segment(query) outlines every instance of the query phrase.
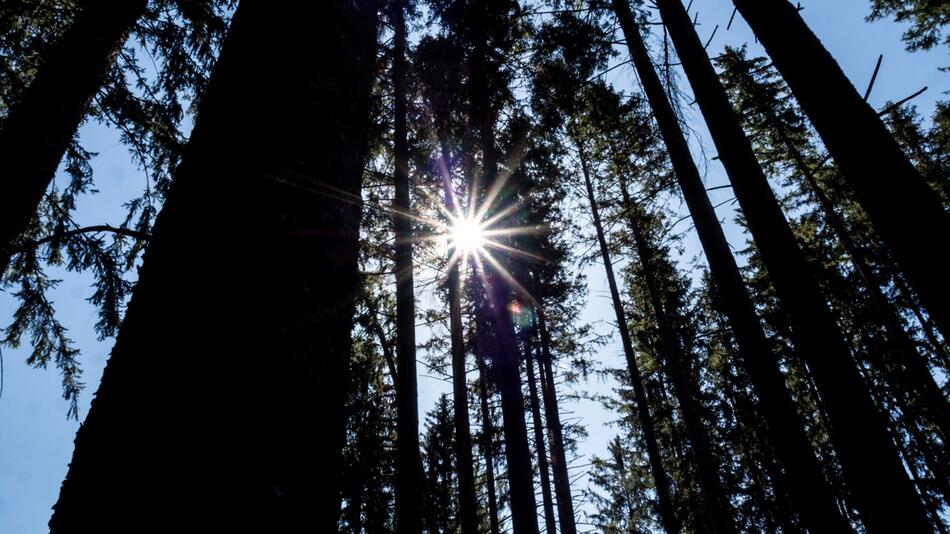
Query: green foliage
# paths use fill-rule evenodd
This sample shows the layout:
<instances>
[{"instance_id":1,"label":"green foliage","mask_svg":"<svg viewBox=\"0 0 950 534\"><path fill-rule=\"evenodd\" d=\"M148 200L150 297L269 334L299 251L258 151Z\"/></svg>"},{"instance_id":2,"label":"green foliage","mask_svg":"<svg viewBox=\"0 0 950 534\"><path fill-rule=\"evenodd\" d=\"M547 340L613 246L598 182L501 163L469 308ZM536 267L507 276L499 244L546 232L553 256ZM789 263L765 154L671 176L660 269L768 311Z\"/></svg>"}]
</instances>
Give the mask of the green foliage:
<instances>
[{"instance_id":1,"label":"green foliage","mask_svg":"<svg viewBox=\"0 0 950 534\"><path fill-rule=\"evenodd\" d=\"M871 11L867 18L868 22L889 17L893 17L895 21L908 24L908 28L902 36L908 51L928 50L939 44L950 45L950 35L947 34L946 27L950 22L950 4L944 0L871 0Z\"/></svg>"}]
</instances>

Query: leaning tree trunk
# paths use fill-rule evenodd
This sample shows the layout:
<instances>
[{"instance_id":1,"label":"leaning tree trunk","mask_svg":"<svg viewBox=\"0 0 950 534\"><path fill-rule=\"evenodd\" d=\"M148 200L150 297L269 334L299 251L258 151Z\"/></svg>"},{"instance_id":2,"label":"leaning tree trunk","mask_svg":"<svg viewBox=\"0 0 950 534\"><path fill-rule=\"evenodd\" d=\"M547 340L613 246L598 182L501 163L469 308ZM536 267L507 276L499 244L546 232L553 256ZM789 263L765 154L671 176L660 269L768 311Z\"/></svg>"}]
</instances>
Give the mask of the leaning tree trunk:
<instances>
[{"instance_id":1,"label":"leaning tree trunk","mask_svg":"<svg viewBox=\"0 0 950 534\"><path fill-rule=\"evenodd\" d=\"M929 527L927 515L903 465L883 417L876 407L833 314L825 301L812 266L808 263L774 195L700 40L686 10L678 0L657 0L659 11L675 47L738 201L782 306L788 315L797 352L810 368L829 413L831 438L862 519L869 529L881 532L894 532L903 528L924 533Z\"/></svg>"},{"instance_id":2,"label":"leaning tree trunk","mask_svg":"<svg viewBox=\"0 0 950 534\"><path fill-rule=\"evenodd\" d=\"M560 418L550 345L550 335L547 328L543 304L538 307L538 323L542 355L541 368L541 387L545 410L545 417L549 434L550 454L550 462L552 470L555 493L558 509L558 522L561 534L577 534L570 481L567 465L562 425Z\"/></svg>"},{"instance_id":3,"label":"leaning tree trunk","mask_svg":"<svg viewBox=\"0 0 950 534\"><path fill-rule=\"evenodd\" d=\"M335 532L339 514L339 479L345 428L344 407L355 302L359 289L358 260L361 177L366 150L372 74L376 61L377 6L373 1L313 3L242 0L200 106L191 139L156 224L127 313L91 409L77 435L75 451L49 526L53 533L125 531L144 520L151 530L247 531L276 532ZM261 78L261 65L268 65L266 80Z\"/></svg>"},{"instance_id":4,"label":"leaning tree trunk","mask_svg":"<svg viewBox=\"0 0 950 534\"><path fill-rule=\"evenodd\" d=\"M420 534L422 530L423 493L421 473L423 469L419 443L418 394L415 333L415 310L412 255L412 221L410 214L409 150L407 138L406 37L404 1L394 0L390 12L390 20L394 30L392 70L394 125L393 138L395 195L393 205L393 220L395 240L396 313L396 354L398 374L395 378L396 386L397 426L396 522L397 532L401 534Z\"/></svg>"},{"instance_id":5,"label":"leaning tree trunk","mask_svg":"<svg viewBox=\"0 0 950 534\"><path fill-rule=\"evenodd\" d=\"M681 527L672 502L669 485L663 465L657 440L654 420L649 411L649 405L633 346L625 313L616 281L612 263L588 172L586 159L582 151L579 156L583 171L588 198L607 279L622 345L627 364L629 376L634 392L638 418L642 428L657 497L659 513L665 530L671 534L680 532ZM713 510L707 510L703 512L711 518L719 513ZM707 507L714 506L714 501L703 501ZM581 145L579 141L575 141L580 151Z\"/></svg>"},{"instance_id":6,"label":"leaning tree trunk","mask_svg":"<svg viewBox=\"0 0 950 534\"><path fill-rule=\"evenodd\" d=\"M934 192L902 151L873 108L868 105L847 78L835 60L801 18L796 8L786 0L734 0L734 4L748 23L816 129L841 171L849 180L878 233L889 247L913 288L945 337L950 337L950 281L943 262L935 261L933 236L950 236L950 219Z\"/></svg>"},{"instance_id":7,"label":"leaning tree trunk","mask_svg":"<svg viewBox=\"0 0 950 534\"><path fill-rule=\"evenodd\" d=\"M539 395L534 363L535 359L535 350L533 341L533 332L528 331L524 333L526 372L528 381L529 403L534 428L535 448L537 455L538 470L542 495L542 504L545 520L546 534L555 534L556 527L553 500L551 490L551 482L544 436L544 431L541 414Z\"/></svg>"},{"instance_id":8,"label":"leaning tree trunk","mask_svg":"<svg viewBox=\"0 0 950 534\"><path fill-rule=\"evenodd\" d=\"M626 210L630 217L629 226L644 275L644 280L656 323L660 331L661 348L680 408L696 461L701 493L712 523L717 532L735 532L734 514L720 480L715 457L712 452L707 432L702 421L697 404L697 389L684 367L687 361L683 341L677 333L666 308L670 303L664 301L654 248L648 243L639 220L633 216L632 205L628 205ZM594 203L592 185L585 172L585 177L592 207ZM624 201L629 204L629 198L624 186Z\"/></svg>"},{"instance_id":9,"label":"leaning tree trunk","mask_svg":"<svg viewBox=\"0 0 950 534\"><path fill-rule=\"evenodd\" d=\"M147 0L126 0L119 2L104 0L86 0L79 2L79 13L69 28L44 56L37 74L24 93L12 106L0 131L0 276L6 270L14 247L34 216L62 158L86 112L89 102L101 85L116 54L127 38L135 22L145 13Z\"/></svg>"},{"instance_id":10,"label":"leaning tree trunk","mask_svg":"<svg viewBox=\"0 0 950 534\"><path fill-rule=\"evenodd\" d=\"M675 174L707 259L713 280L719 292L723 312L728 319L737 343L744 368L750 379L762 410L770 443L785 468L789 487L802 520L820 532L832 531L847 532L849 528L842 520L833 495L825 479L779 368L777 358L770 346L757 316L754 306L689 150L688 145L652 62L626 0L612 0L632 58L668 152Z\"/></svg>"},{"instance_id":11,"label":"leaning tree trunk","mask_svg":"<svg viewBox=\"0 0 950 534\"><path fill-rule=\"evenodd\" d=\"M884 294L882 282L871 266L865 253L852 239L844 221L838 214L834 205L822 189L805 159L780 129L778 131L798 170L821 209L829 226L858 273L868 293L868 299L875 314L879 317L884 328L890 350L886 370L895 379L890 381L909 405L915 415L922 417L937 427L943 443L950 443L950 405L937 384L923 356L903 324L898 311Z\"/></svg>"}]
</instances>

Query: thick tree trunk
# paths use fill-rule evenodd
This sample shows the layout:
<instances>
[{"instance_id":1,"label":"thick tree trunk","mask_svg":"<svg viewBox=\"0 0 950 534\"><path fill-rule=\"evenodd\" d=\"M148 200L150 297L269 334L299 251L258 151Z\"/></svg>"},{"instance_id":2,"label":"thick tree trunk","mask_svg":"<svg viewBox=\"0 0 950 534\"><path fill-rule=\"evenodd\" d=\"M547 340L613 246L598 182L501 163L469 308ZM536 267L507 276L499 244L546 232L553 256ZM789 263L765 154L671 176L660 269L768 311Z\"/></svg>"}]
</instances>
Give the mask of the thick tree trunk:
<instances>
[{"instance_id":1,"label":"thick tree trunk","mask_svg":"<svg viewBox=\"0 0 950 534\"><path fill-rule=\"evenodd\" d=\"M104 0L84 0L79 3L79 13L70 27L44 57L35 77L19 100L13 104L0 131L0 275L6 270L16 242L27 228L39 205L71 140L84 116L90 101L103 82L116 53L124 43L135 22L145 13L147 0L126 0L119 2Z\"/></svg>"},{"instance_id":2,"label":"thick tree trunk","mask_svg":"<svg viewBox=\"0 0 950 534\"><path fill-rule=\"evenodd\" d=\"M680 0L658 0L657 4L712 137L768 273L791 323L793 340L800 355L811 369L831 417L831 437L862 519L871 530L882 532L893 532L902 528L923 532L930 528L926 513L903 466L884 419L874 404L871 394L855 363L835 318L824 299L812 266L808 264L756 158L751 144L744 132L687 13Z\"/></svg>"},{"instance_id":3,"label":"thick tree trunk","mask_svg":"<svg viewBox=\"0 0 950 534\"><path fill-rule=\"evenodd\" d=\"M681 526L676 516L671 497L669 484L663 467L656 435L654 420L649 411L649 404L637 362L627 321L616 280L599 212L589 176L588 165L579 141L574 140L578 148L586 186L588 198L607 279L622 345L627 364L629 376L634 392L638 418L642 427L657 496L659 513L665 530L671 534L680 531ZM719 513L710 510L707 515L712 516ZM713 502L706 502L707 506L714 506Z\"/></svg>"},{"instance_id":4,"label":"thick tree trunk","mask_svg":"<svg viewBox=\"0 0 950 534\"><path fill-rule=\"evenodd\" d=\"M546 534L555 534L556 526L547 454L544 438L544 431L541 413L537 382L534 363L535 357L535 351L532 332L526 332L524 336L526 368L526 373L528 380L529 401L534 429L535 447L537 455L539 478L542 494L542 504L545 520Z\"/></svg>"},{"instance_id":5,"label":"thick tree trunk","mask_svg":"<svg viewBox=\"0 0 950 534\"><path fill-rule=\"evenodd\" d=\"M850 528L842 521L831 492L825 480L781 373L776 356L772 351L756 314L755 309L697 169L692 159L687 142L650 58L626 0L613 0L613 6L622 28L632 58L671 160L675 174L705 253L724 313L728 319L737 343L744 368L752 383L766 422L770 443L784 466L789 488L803 521L819 532L849 532Z\"/></svg>"},{"instance_id":6,"label":"thick tree trunk","mask_svg":"<svg viewBox=\"0 0 950 534\"><path fill-rule=\"evenodd\" d=\"M935 260L933 237L950 235L950 219L934 192L902 151L873 108L868 105L843 73L835 60L801 18L796 8L786 0L734 0L734 4L753 30L817 131L844 175L848 178L878 233L891 250L911 285L945 337L950 337L950 281L943 263Z\"/></svg>"},{"instance_id":7,"label":"thick tree trunk","mask_svg":"<svg viewBox=\"0 0 950 534\"><path fill-rule=\"evenodd\" d=\"M410 214L409 150L407 136L406 39L404 4L402 0L394 0L390 10L390 20L394 31L392 72L394 123L393 139L394 151L394 175L395 195L393 205L393 221L395 237L396 317L396 354L398 373L396 378L397 432L396 521L398 534L418 534L422 532L423 503L422 478L418 475L423 471L419 442L418 400L415 335L415 310L412 255L412 221Z\"/></svg>"},{"instance_id":8,"label":"thick tree trunk","mask_svg":"<svg viewBox=\"0 0 950 534\"><path fill-rule=\"evenodd\" d=\"M577 530L569 475L567 467L567 462L553 369L553 361L550 348L551 340L547 328L545 314L542 305L538 311L538 321L542 355L541 364L541 387L545 410L545 417L549 435L550 453L550 460L558 509L558 521L560 529L560 534L576 534Z\"/></svg>"},{"instance_id":9,"label":"thick tree trunk","mask_svg":"<svg viewBox=\"0 0 950 534\"><path fill-rule=\"evenodd\" d=\"M129 308L90 412L77 435L75 452L50 524L53 533L124 531L146 519L151 530L178 531L185 525L196 531L335 532L339 516L339 479L345 428L344 406L355 301L359 292L358 255L361 177L366 150L372 74L376 61L376 3L344 1L320 4L242 0L202 102L191 139L155 228ZM263 79L260 65L269 66Z\"/></svg>"},{"instance_id":10,"label":"thick tree trunk","mask_svg":"<svg viewBox=\"0 0 950 534\"><path fill-rule=\"evenodd\" d=\"M903 325L897 311L882 290L883 284L870 265L864 252L852 239L844 221L837 213L832 202L821 188L804 158L783 134L784 143L791 154L798 170L822 210L827 222L864 283L871 305L884 327L890 349L885 370L893 379L891 383L910 405L911 411L937 427L944 443L950 443L950 405L935 380L923 355L919 353L913 340Z\"/></svg>"},{"instance_id":11,"label":"thick tree trunk","mask_svg":"<svg viewBox=\"0 0 950 534\"><path fill-rule=\"evenodd\" d=\"M486 479L490 534L500 534L498 507L495 484L493 438L495 431L492 422L492 416L489 405L488 393L486 383L488 379L486 369L482 358L477 356L477 363L479 375L479 394L482 423L482 433L481 446L486 468Z\"/></svg>"}]
</instances>

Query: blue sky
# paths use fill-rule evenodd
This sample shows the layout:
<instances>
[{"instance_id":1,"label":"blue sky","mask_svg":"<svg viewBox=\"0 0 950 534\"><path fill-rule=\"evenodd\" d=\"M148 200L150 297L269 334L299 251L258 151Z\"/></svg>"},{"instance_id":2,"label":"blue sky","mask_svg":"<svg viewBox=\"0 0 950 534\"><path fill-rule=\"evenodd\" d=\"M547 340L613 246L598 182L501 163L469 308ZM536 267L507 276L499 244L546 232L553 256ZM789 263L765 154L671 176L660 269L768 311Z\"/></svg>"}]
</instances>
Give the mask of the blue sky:
<instances>
[{"instance_id":1,"label":"blue sky","mask_svg":"<svg viewBox=\"0 0 950 534\"><path fill-rule=\"evenodd\" d=\"M79 423L65 419L67 405L61 398L60 378L55 370L33 370L24 364L30 348L24 347L16 350L3 349L4 389L0 404L0 534L36 534L47 532L46 525L72 451L72 441ZM887 100L898 100L927 85L930 89L913 101L923 115L929 116L950 85L938 66L950 65L945 48L911 54L904 51L900 37L904 27L890 22L864 23L870 0L801 0L802 15L841 65L844 71L863 92L879 53L885 56L870 102L879 109ZM83 126L81 133L85 148L100 154L92 161L99 193L80 200L77 221L81 224L120 223L123 217L121 203L138 195L146 184L144 174L136 169L114 130L95 124ZM66 272L56 275L64 281L52 294L61 319L82 351L83 379L87 386L80 400L80 417L85 416L113 341L97 342L93 330L95 312L85 299L92 294L89 277ZM717 23L721 26L708 50L715 55L726 44L736 45L748 42L753 53L761 54L744 22L738 16L729 32L724 30L732 10L731 0L693 0L692 12L699 12L699 33L706 40ZM614 430L603 425L613 417L597 406L585 402L563 407L586 424L590 435L579 450L585 456L576 460L575 465L587 465L587 455L602 453ZM583 320L596 324L599 332L612 334L613 315L601 264L588 267L589 297ZM694 108L688 117L697 133L691 141L710 186L726 183L718 163L710 159L716 153ZM427 411L448 387L442 380L424 377L420 378L420 410ZM608 366L619 367L624 364L616 334L612 342L598 351L597 358ZM0 325L9 324L14 307L13 297L0 292ZM624 88L635 82L630 67L609 74L609 80ZM684 263L701 253L694 234L686 235ZM739 249L746 238L731 223L726 230L732 244ZM594 383L577 386L586 391L607 390L610 384ZM714 203L727 198L727 192L713 191ZM576 490L587 486L583 475L574 486ZM720 215L732 220L730 212L721 210ZM420 341L428 334L419 331Z\"/></svg>"}]
</instances>

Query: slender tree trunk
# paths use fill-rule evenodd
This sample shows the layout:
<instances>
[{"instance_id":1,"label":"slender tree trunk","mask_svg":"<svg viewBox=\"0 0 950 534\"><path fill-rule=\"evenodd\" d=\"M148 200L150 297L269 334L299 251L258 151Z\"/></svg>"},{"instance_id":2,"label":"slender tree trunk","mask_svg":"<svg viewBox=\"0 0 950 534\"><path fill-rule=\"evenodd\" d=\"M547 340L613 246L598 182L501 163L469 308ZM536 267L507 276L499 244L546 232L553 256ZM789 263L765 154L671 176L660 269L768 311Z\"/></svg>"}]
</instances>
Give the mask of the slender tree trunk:
<instances>
[{"instance_id":1,"label":"slender tree trunk","mask_svg":"<svg viewBox=\"0 0 950 534\"><path fill-rule=\"evenodd\" d=\"M545 417L549 434L550 454L550 460L558 509L558 521L561 534L577 534L574 512L573 501L567 464L562 425L560 418L553 368L553 361L550 348L551 341L546 322L543 306L538 307L538 323L542 355L541 362L541 387L545 410Z\"/></svg>"},{"instance_id":2,"label":"slender tree trunk","mask_svg":"<svg viewBox=\"0 0 950 534\"><path fill-rule=\"evenodd\" d=\"M16 242L27 228L37 209L73 136L85 115L89 102L102 84L117 51L121 48L134 24L146 12L147 0L126 0L119 2L104 0L84 0L79 3L79 13L70 27L42 59L42 63L35 77L19 100L13 104L0 131L0 274L6 270Z\"/></svg>"},{"instance_id":3,"label":"slender tree trunk","mask_svg":"<svg viewBox=\"0 0 950 534\"><path fill-rule=\"evenodd\" d=\"M661 336L661 351L664 355L689 438L693 448L702 495L712 522L717 532L735 532L734 514L720 480L717 467L718 463L711 450L707 432L702 421L696 399L696 386L684 367L686 360L682 341L676 333L668 315L657 275L658 270L654 251L643 234L640 222L632 218L633 211L628 210L631 218L629 225L644 274L644 280ZM592 205L594 204L593 190L589 179L585 176ZM624 201L629 204L629 198L624 186Z\"/></svg>"},{"instance_id":4,"label":"slender tree trunk","mask_svg":"<svg viewBox=\"0 0 950 534\"><path fill-rule=\"evenodd\" d=\"M397 0L392 2L389 19L394 29L392 74L394 121L393 143L394 147L394 173L395 195L393 206L393 221L395 236L396 318L396 354L398 374L395 378L397 403L397 461L396 512L397 532L401 534L420 534L422 530L422 479L419 475L422 470L419 441L418 400L415 335L415 310L412 253L412 225L410 201L409 150L407 137L406 50L406 32L403 1Z\"/></svg>"},{"instance_id":5,"label":"slender tree trunk","mask_svg":"<svg viewBox=\"0 0 950 534\"><path fill-rule=\"evenodd\" d=\"M546 534L555 534L556 530L555 517L547 455L544 438L544 430L541 415L539 395L534 363L535 353L532 332L526 332L524 335L526 370L528 381L529 400L532 417L539 475L542 494L542 501L546 530Z\"/></svg>"},{"instance_id":6,"label":"slender tree trunk","mask_svg":"<svg viewBox=\"0 0 950 534\"><path fill-rule=\"evenodd\" d=\"M648 53L626 0L612 0L636 69L664 140L677 179L707 258L723 311L732 327L744 368L752 383L765 419L769 440L785 469L789 489L803 522L818 532L849 532L850 528L837 511L833 495L824 477L787 388L775 354L771 350L749 295L697 169L691 157L688 145Z\"/></svg>"},{"instance_id":7,"label":"slender tree trunk","mask_svg":"<svg viewBox=\"0 0 950 534\"><path fill-rule=\"evenodd\" d=\"M493 427L486 383L487 373L482 357L476 357L479 375L479 392L482 423L482 436L481 445L486 467L486 480L490 530L491 534L500 534L498 511L498 503L495 486L493 439L495 432Z\"/></svg>"},{"instance_id":8,"label":"slender tree trunk","mask_svg":"<svg viewBox=\"0 0 950 534\"><path fill-rule=\"evenodd\" d=\"M649 402L646 396L642 378L638 367L625 313L616 281L612 263L588 172L586 159L582 150L579 155L585 180L589 202L597 236L623 348L634 393L638 416L643 432L657 496L659 513L665 530L669 533L679 532L681 528L672 503L669 485L663 465L657 441L654 420L649 411ZM575 140L579 151L581 147L580 142ZM710 511L709 516L717 513ZM714 506L710 501L707 505Z\"/></svg>"},{"instance_id":9,"label":"slender tree trunk","mask_svg":"<svg viewBox=\"0 0 950 534\"><path fill-rule=\"evenodd\" d=\"M468 402L468 390L465 352L461 319L461 295L459 275L459 261L450 266L448 275L450 314L454 415L456 437L456 466L458 478L460 515L459 522L463 534L477 534L477 500L476 496Z\"/></svg>"},{"instance_id":10,"label":"slender tree trunk","mask_svg":"<svg viewBox=\"0 0 950 534\"><path fill-rule=\"evenodd\" d=\"M243 0L237 9L220 58L216 64L189 143L154 230L127 313L91 409L77 435L75 451L49 526L53 533L125 531L147 518L149 530L194 531L335 532L339 516L339 488L345 428L344 408L355 301L359 293L358 252L361 178L366 151L372 75L376 62L376 3L343 1L320 4ZM269 65L266 83L261 83L261 65Z\"/></svg>"},{"instance_id":11,"label":"slender tree trunk","mask_svg":"<svg viewBox=\"0 0 950 534\"><path fill-rule=\"evenodd\" d=\"M870 529L881 532L893 532L904 528L924 532L930 527L926 513L903 466L884 419L875 406L870 392L855 363L835 318L824 299L813 269L808 263L792 232L760 166L689 17L680 0L658 0L657 4L712 137L763 261L791 322L793 340L800 355L812 370L831 417L831 437L861 516Z\"/></svg>"},{"instance_id":12,"label":"slender tree trunk","mask_svg":"<svg viewBox=\"0 0 950 534\"><path fill-rule=\"evenodd\" d=\"M873 108L868 105L843 73L835 60L801 18L796 8L786 0L734 0L735 5L764 47L812 123L844 175L848 178L878 233L891 250L914 290L946 338L950 337L950 279L942 262L933 260L933 235L950 236L950 219L934 192L902 151Z\"/></svg>"},{"instance_id":13,"label":"slender tree trunk","mask_svg":"<svg viewBox=\"0 0 950 534\"><path fill-rule=\"evenodd\" d=\"M479 304L481 317L494 334L492 353L492 374L501 397L509 485L511 502L510 506L514 534L539 534L530 450L528 442L520 368L521 357L512 320L508 310L510 289L499 274L486 262L483 274L482 293L485 300ZM489 86L486 59L488 55L484 17L489 4L482 1L472 23L472 35L476 36L475 49L470 60L470 123L479 127L479 144L482 160L480 179L472 185L474 198L485 201L483 192L492 190L498 177L497 155L494 140L494 114ZM486 216L490 217L498 207L490 207Z\"/></svg>"}]
</instances>

